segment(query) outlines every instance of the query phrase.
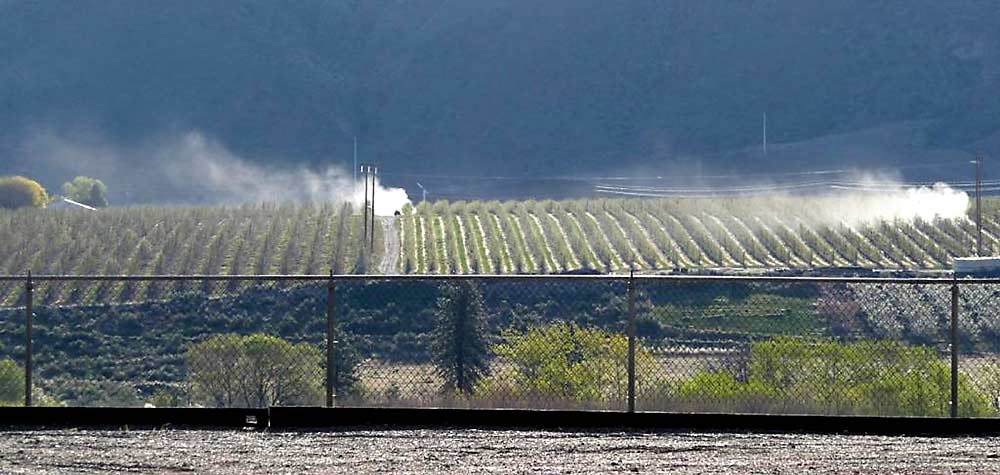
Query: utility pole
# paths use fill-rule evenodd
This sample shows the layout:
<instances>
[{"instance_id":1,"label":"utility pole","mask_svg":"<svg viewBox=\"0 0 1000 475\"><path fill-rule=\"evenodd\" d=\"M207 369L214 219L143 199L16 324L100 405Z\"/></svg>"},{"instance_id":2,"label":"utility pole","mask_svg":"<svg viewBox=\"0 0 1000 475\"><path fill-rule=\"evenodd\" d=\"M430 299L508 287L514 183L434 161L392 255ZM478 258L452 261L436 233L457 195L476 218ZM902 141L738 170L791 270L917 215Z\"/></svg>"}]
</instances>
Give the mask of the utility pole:
<instances>
[{"instance_id":1,"label":"utility pole","mask_svg":"<svg viewBox=\"0 0 1000 475\"><path fill-rule=\"evenodd\" d=\"M369 164L361 164L361 170L364 181L364 207L362 212L364 223L364 230L363 239L368 242L371 250L374 250L375 222L375 203L376 181L378 170L377 165ZM369 201L369 189L371 190ZM369 181L372 184L369 188Z\"/></svg>"},{"instance_id":2,"label":"utility pole","mask_svg":"<svg viewBox=\"0 0 1000 475\"><path fill-rule=\"evenodd\" d=\"M364 227L363 238L367 240L368 234L368 170L370 167L366 165L362 165L361 168L364 180L364 206L362 211Z\"/></svg>"},{"instance_id":3,"label":"utility pole","mask_svg":"<svg viewBox=\"0 0 1000 475\"><path fill-rule=\"evenodd\" d=\"M417 186L421 189L422 193L422 197L421 202L426 202L427 191L426 190L424 186L419 182L417 182Z\"/></svg>"},{"instance_id":4,"label":"utility pole","mask_svg":"<svg viewBox=\"0 0 1000 475\"><path fill-rule=\"evenodd\" d=\"M373 251L374 249L375 223L375 203L376 181L378 170L378 166L372 166L372 189L371 212L371 227L372 231L370 237L370 250Z\"/></svg>"},{"instance_id":5,"label":"utility pole","mask_svg":"<svg viewBox=\"0 0 1000 475\"><path fill-rule=\"evenodd\" d=\"M767 156L767 115L765 111L763 114L762 126L763 132L763 152L764 156Z\"/></svg>"}]
</instances>

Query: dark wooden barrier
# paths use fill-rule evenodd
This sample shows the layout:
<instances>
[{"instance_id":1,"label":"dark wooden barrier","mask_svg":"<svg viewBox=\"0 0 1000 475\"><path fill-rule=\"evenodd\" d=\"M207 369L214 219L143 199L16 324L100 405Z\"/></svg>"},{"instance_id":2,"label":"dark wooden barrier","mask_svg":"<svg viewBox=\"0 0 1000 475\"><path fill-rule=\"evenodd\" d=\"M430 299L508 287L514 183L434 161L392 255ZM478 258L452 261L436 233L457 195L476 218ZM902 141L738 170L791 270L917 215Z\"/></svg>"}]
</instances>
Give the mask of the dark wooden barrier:
<instances>
[{"instance_id":1,"label":"dark wooden barrier","mask_svg":"<svg viewBox=\"0 0 1000 475\"><path fill-rule=\"evenodd\" d=\"M188 427L219 428L267 428L269 409L170 408L108 408L86 407L0 407L0 428L18 426L43 427L122 427L137 428Z\"/></svg>"},{"instance_id":2,"label":"dark wooden barrier","mask_svg":"<svg viewBox=\"0 0 1000 475\"><path fill-rule=\"evenodd\" d=\"M78 408L56 407L0 407L0 429L23 427L33 428L98 427L160 428L167 427L202 428L244 428L284 430L406 429L419 428L476 428L509 430L660 431L731 432L785 432L851 434L951 436L960 435L1000 435L1000 419L974 418L930 418L796 415L710 414L494 409L325 408L319 407L275 407L267 409L161 408Z\"/></svg>"},{"instance_id":3,"label":"dark wooden barrier","mask_svg":"<svg viewBox=\"0 0 1000 475\"><path fill-rule=\"evenodd\" d=\"M932 435L939 436L1000 434L1000 419L880 417L847 416L724 414L648 413L542 410L395 409L391 408L344 408L330 409L303 407L275 407L270 409L270 428L276 429L404 428L429 427L516 429L583 430L784 432L902 435Z\"/></svg>"}]
</instances>

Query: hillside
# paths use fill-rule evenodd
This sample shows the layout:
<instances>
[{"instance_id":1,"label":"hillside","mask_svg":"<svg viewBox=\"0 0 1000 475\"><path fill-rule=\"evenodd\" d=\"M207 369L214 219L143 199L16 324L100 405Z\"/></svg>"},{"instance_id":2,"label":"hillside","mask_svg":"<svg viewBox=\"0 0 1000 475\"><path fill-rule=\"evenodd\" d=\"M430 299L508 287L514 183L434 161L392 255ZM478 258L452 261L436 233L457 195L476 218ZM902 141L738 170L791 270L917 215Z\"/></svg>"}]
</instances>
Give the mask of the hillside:
<instances>
[{"instance_id":1,"label":"hillside","mask_svg":"<svg viewBox=\"0 0 1000 475\"><path fill-rule=\"evenodd\" d=\"M150 162L170 162L177 157L158 149L173 138L195 130L251 161L272 166L348 164L353 136L359 136L364 159L385 164L387 181L412 187L415 174L549 176L655 169L765 171L825 167L848 158L870 166L902 166L933 159L935 150L1000 152L996 122L1000 9L987 0L922 0L848 1L793 0L730 2L556 0L547 2L423 0L418 2L334 0L290 3L204 1L145 4L123 1L40 2L4 0L0 6L0 173L26 173L54 186L78 173L104 177L118 201L169 198L172 190L159 188ZM789 154L738 160L729 154L760 143L761 115L768 113L771 143L794 143L909 121L922 121L914 151L892 139L843 154Z\"/></svg>"},{"instance_id":2,"label":"hillside","mask_svg":"<svg viewBox=\"0 0 1000 475\"><path fill-rule=\"evenodd\" d=\"M849 215L855 202L835 197L787 198L631 199L499 202L444 202L418 206L415 213L403 218L401 230L401 271L411 273L555 273L587 268L604 272L647 271L725 267L746 268L806 268L836 266L858 266L871 268L948 269L954 256L969 256L974 250L974 224L967 219L889 219L852 221ZM987 213L983 249L995 251L999 229L993 213Z\"/></svg>"},{"instance_id":3,"label":"hillside","mask_svg":"<svg viewBox=\"0 0 1000 475\"><path fill-rule=\"evenodd\" d=\"M191 403L190 368L186 353L192 344L216 335L264 333L322 348L325 343L327 283L286 279L237 282L174 282L168 292L137 303L112 303L110 298L72 305L36 305L33 331L35 382L48 395L70 405L141 406L145 402L187 405ZM728 282L684 283L640 279L636 294L637 334L643 347L657 349L660 373L644 365L651 377L688 375L702 365L716 369L719 357L759 339L794 335L822 338L898 341L913 345L938 345L946 334L951 291L947 285ZM440 385L434 383L432 364L435 308L445 282L426 280L372 280L339 281L336 286L337 360L341 368L355 368L341 375L339 400L371 404L397 403L403 393L425 404L440 400ZM484 330L490 340L497 343L530 328L563 321L616 334L625 328L626 287L622 281L571 280L525 281L478 281L488 316ZM997 351L1000 322L996 314L996 285L963 285L959 299L965 316L959 329L963 352ZM24 350L22 309L0 304L0 359L20 361ZM67 283L39 282L37 295L47 298ZM988 366L974 365L988 385ZM865 365L878 360L866 353ZM215 286L225 295L210 296Z\"/></svg>"},{"instance_id":4,"label":"hillside","mask_svg":"<svg viewBox=\"0 0 1000 475\"><path fill-rule=\"evenodd\" d=\"M380 218L373 254L361 245L362 219L349 208L325 204L248 205L236 207L155 207L111 208L94 214L68 210L0 211L0 274L114 275L201 274L241 275L354 273L483 274L554 273L586 269L602 272L626 272L630 266L641 272L722 267L756 269L850 266L904 269L949 269L953 257L973 255L976 226L968 219L868 219L851 212L858 203L839 197L803 197L671 199L612 199L563 201L437 202L407 209L401 218ZM47 291L39 298L48 303L67 301L140 301L157 298L170 290L158 284L139 283L134 285L89 285L83 289L67 286ZM984 203L984 250L995 254L1000 248L1000 200L987 198ZM0 288L0 303L16 301L20 287Z\"/></svg>"},{"instance_id":5,"label":"hillside","mask_svg":"<svg viewBox=\"0 0 1000 475\"><path fill-rule=\"evenodd\" d=\"M38 282L33 332L35 383L45 394L70 405L139 406L151 401L158 405L191 404L190 367L186 354L192 344L217 335L264 333L321 348L325 345L327 282L272 279L236 282L172 282L167 291L137 302L113 303L115 295L106 293L94 300L55 305L50 298L71 284ZM796 335L822 339L894 341L931 348L945 339L951 299L949 285L738 281L698 283L642 279L636 288L637 332L641 347L657 349L659 371L643 366L652 378L689 375L699 367L717 368L721 358L739 358L732 352L762 339ZM337 361L342 369L354 368L341 374L339 400L365 404L398 403L402 393L425 405L440 400L440 385L434 383L432 363L436 305L447 283L431 280L370 280L339 281L336 286ZM484 330L490 341L500 342L527 329L561 321L616 334L624 329L627 302L625 282L587 279L532 281L514 279L477 281L488 316ZM995 303L999 294L995 285L963 285L958 297L963 314L959 329L963 354L998 350L1000 326ZM0 360L20 361L24 352L23 309L0 303ZM983 375L982 383L992 389L989 366L974 363L965 370ZM101 293L100 285L84 285L77 296ZM865 366L877 360L865 352ZM110 286L127 287L123 281Z\"/></svg>"},{"instance_id":6,"label":"hillside","mask_svg":"<svg viewBox=\"0 0 1000 475\"><path fill-rule=\"evenodd\" d=\"M67 210L21 211L0 211L2 225L0 251L1 273L23 273L30 269L37 273L51 273L67 275L100 274L108 275L131 274L222 274L286 274L365 273L373 259L377 263L381 258L383 233L376 228L376 252L370 254L359 244L363 232L361 216L352 212L349 206L323 204L314 206L270 205L231 207L169 208L116 208L92 215ZM158 298L164 289L143 284L136 286L95 287L83 293L88 300L139 301ZM60 301L66 299L73 288L51 289L44 301Z\"/></svg>"}]
</instances>

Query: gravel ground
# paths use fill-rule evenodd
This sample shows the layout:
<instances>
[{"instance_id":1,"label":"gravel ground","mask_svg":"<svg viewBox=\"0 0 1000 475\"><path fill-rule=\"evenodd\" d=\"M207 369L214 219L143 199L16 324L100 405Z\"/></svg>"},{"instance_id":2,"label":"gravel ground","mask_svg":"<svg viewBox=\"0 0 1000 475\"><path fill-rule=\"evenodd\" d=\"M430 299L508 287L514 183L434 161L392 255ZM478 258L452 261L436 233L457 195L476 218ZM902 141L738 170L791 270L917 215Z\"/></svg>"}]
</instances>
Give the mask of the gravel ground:
<instances>
[{"instance_id":1,"label":"gravel ground","mask_svg":"<svg viewBox=\"0 0 1000 475\"><path fill-rule=\"evenodd\" d=\"M785 434L592 433L450 430L370 431L281 433L223 431L0 431L0 474L144 473L159 474L190 473L228 474L247 473L421 473L678 473L682 474L773 473L1000 473L1000 438L937 438L793 435Z\"/></svg>"}]
</instances>

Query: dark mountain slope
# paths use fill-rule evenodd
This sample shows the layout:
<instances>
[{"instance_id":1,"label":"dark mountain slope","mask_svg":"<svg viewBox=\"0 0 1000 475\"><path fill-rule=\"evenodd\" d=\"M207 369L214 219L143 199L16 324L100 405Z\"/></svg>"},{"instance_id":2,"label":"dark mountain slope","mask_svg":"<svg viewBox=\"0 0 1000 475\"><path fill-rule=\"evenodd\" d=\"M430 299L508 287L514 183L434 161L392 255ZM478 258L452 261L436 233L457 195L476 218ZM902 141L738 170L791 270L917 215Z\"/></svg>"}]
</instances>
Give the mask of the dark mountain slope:
<instances>
[{"instance_id":1,"label":"dark mountain slope","mask_svg":"<svg viewBox=\"0 0 1000 475\"><path fill-rule=\"evenodd\" d=\"M477 0L238 2L216 0L153 2L114 0L63 2L0 1L0 172L20 171L43 175L20 147L25 135L41 128L63 134L97 134L114 143L139 143L195 129L218 140L238 154L262 162L348 162L352 134L360 136L366 156L402 173L590 174L624 166L643 166L690 154L707 157L710 168L739 169L744 164L711 161L720 152L759 143L761 115L768 112L771 142L795 142L902 121L929 120L926 147L968 150L983 144L1000 129L1000 31L995 28L1000 12L996 3L982 0L904 0L864 1L779 0L727 1Z\"/></svg>"}]
</instances>

